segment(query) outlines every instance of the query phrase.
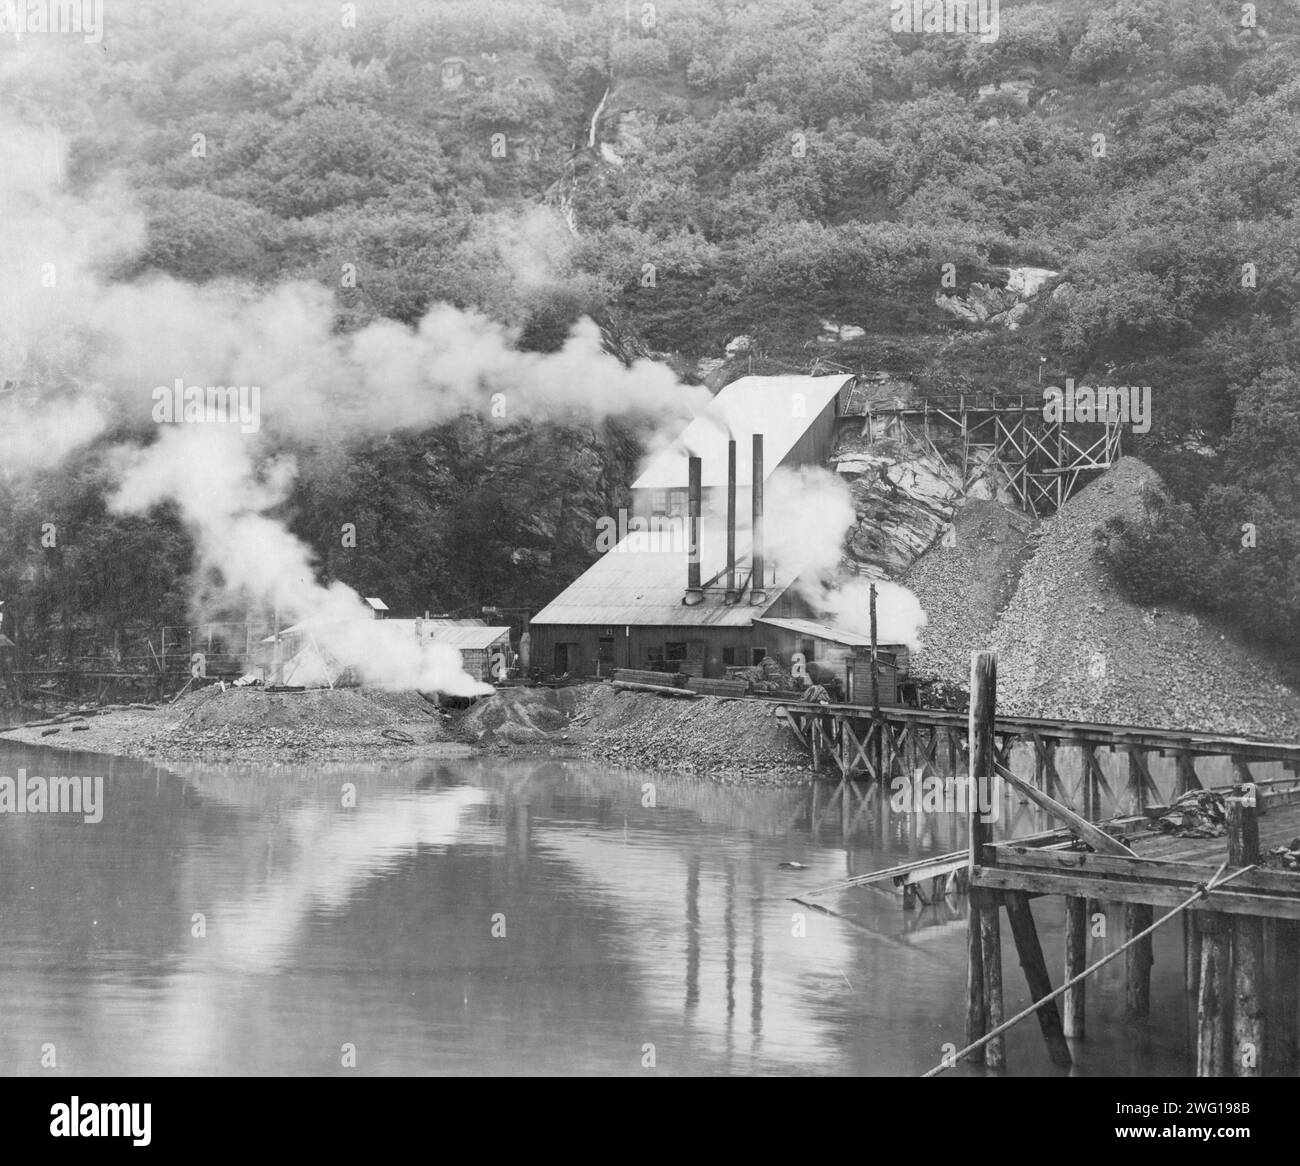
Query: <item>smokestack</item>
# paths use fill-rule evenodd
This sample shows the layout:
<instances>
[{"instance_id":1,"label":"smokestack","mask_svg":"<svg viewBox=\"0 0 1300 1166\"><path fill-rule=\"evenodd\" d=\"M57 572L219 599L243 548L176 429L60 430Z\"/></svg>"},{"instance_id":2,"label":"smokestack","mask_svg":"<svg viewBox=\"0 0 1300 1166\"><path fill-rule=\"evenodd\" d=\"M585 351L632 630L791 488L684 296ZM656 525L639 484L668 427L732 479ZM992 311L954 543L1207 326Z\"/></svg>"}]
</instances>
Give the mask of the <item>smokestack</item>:
<instances>
[{"instance_id":1,"label":"smokestack","mask_svg":"<svg viewBox=\"0 0 1300 1166\"><path fill-rule=\"evenodd\" d=\"M763 460L763 435L754 433L752 459L752 524L751 529L752 563L750 603L755 605L766 601L764 583L763 492L764 483Z\"/></svg>"},{"instance_id":2,"label":"smokestack","mask_svg":"<svg viewBox=\"0 0 1300 1166\"><path fill-rule=\"evenodd\" d=\"M724 603L730 605L736 603L738 598L736 591L736 500L737 492L736 441L732 438L728 443L728 474L727 497L726 558L727 570Z\"/></svg>"},{"instance_id":3,"label":"smokestack","mask_svg":"<svg viewBox=\"0 0 1300 1166\"><path fill-rule=\"evenodd\" d=\"M683 603L691 607L702 602L704 596L701 584L700 535L702 500L702 487L701 458L691 455L688 460L688 539L688 581Z\"/></svg>"}]
</instances>

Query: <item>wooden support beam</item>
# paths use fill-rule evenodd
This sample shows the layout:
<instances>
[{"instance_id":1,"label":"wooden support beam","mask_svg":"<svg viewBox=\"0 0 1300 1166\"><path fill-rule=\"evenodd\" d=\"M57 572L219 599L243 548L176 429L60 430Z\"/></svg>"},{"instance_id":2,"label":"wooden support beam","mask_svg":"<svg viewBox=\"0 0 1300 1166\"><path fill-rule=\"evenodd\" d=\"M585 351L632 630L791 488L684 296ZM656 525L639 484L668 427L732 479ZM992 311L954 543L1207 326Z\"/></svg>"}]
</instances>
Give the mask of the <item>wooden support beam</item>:
<instances>
[{"instance_id":1,"label":"wooden support beam","mask_svg":"<svg viewBox=\"0 0 1300 1166\"><path fill-rule=\"evenodd\" d=\"M1190 999L1195 1000L1199 992L1201 961L1201 931L1196 925L1196 916L1189 912L1183 915L1183 922L1185 989Z\"/></svg>"},{"instance_id":2,"label":"wooden support beam","mask_svg":"<svg viewBox=\"0 0 1300 1166\"><path fill-rule=\"evenodd\" d=\"M981 892L980 938L984 983L984 1013L988 1031L1000 1026L1004 1020L1000 925L1000 910L996 893ZM985 1045L985 1065L992 1070L1005 1068L1006 1058L1004 1037L999 1035Z\"/></svg>"},{"instance_id":3,"label":"wooden support beam","mask_svg":"<svg viewBox=\"0 0 1300 1166\"><path fill-rule=\"evenodd\" d=\"M1197 1016L1197 1077L1222 1077L1229 1075L1229 1018L1231 1009L1230 956L1230 930L1227 920L1218 912L1204 912L1197 917L1202 939L1202 961Z\"/></svg>"},{"instance_id":4,"label":"wooden support beam","mask_svg":"<svg viewBox=\"0 0 1300 1166\"><path fill-rule=\"evenodd\" d=\"M972 889L967 902L967 979L966 1044L970 1045L983 1037L989 1030L985 1013L984 979L981 928L982 911L979 902L978 890ZM968 1054L971 1063L984 1064L984 1046Z\"/></svg>"},{"instance_id":5,"label":"wooden support beam","mask_svg":"<svg viewBox=\"0 0 1300 1166\"><path fill-rule=\"evenodd\" d=\"M1065 980L1069 981L1082 973L1087 965L1088 916L1086 899L1076 896L1066 896ZM1063 994L1063 1031L1066 1038L1082 1039L1085 1034L1085 982L1081 981Z\"/></svg>"},{"instance_id":6,"label":"wooden support beam","mask_svg":"<svg viewBox=\"0 0 1300 1166\"><path fill-rule=\"evenodd\" d=\"M1196 772L1192 753L1184 748L1174 750L1177 777L1175 797L1189 791L1204 788Z\"/></svg>"},{"instance_id":7,"label":"wooden support beam","mask_svg":"<svg viewBox=\"0 0 1300 1166\"><path fill-rule=\"evenodd\" d=\"M1004 899L1018 954L1033 1001L1037 1003L1053 991L1028 898L1023 892L1008 892ZM1037 1010L1036 1014L1053 1063L1059 1067L1068 1067L1073 1064L1055 999Z\"/></svg>"},{"instance_id":8,"label":"wooden support beam","mask_svg":"<svg viewBox=\"0 0 1300 1166\"><path fill-rule=\"evenodd\" d=\"M1231 1055L1233 1075L1241 1077L1257 1077L1262 1075L1266 1044L1263 973L1264 922L1261 917L1237 916L1232 919L1232 1042ZM1236 867L1255 865L1261 858L1256 803L1253 795L1248 798L1230 797L1225 800L1228 832L1229 866Z\"/></svg>"},{"instance_id":9,"label":"wooden support beam","mask_svg":"<svg viewBox=\"0 0 1300 1166\"><path fill-rule=\"evenodd\" d=\"M1100 828L1035 788L1008 769L999 766L998 771L1001 777L1045 810L1067 824L1099 852L1129 858L1137 857L1133 851Z\"/></svg>"},{"instance_id":10,"label":"wooden support beam","mask_svg":"<svg viewBox=\"0 0 1300 1166\"><path fill-rule=\"evenodd\" d=\"M1149 801L1156 802L1160 800L1158 789L1151 775L1146 758L1147 750L1140 746L1122 746L1128 757L1129 779L1127 791L1127 813L1132 814L1140 813Z\"/></svg>"},{"instance_id":11,"label":"wooden support beam","mask_svg":"<svg viewBox=\"0 0 1300 1166\"><path fill-rule=\"evenodd\" d=\"M1064 787L1055 763L1056 740L1036 732L1029 735L1034 748L1036 768L1036 784L1050 797L1059 798L1059 791L1063 791Z\"/></svg>"},{"instance_id":12,"label":"wooden support beam","mask_svg":"<svg viewBox=\"0 0 1300 1166\"><path fill-rule=\"evenodd\" d=\"M977 789L979 780L990 781L993 770L993 739L996 693L996 656L989 652L972 653L968 729L969 769L970 785L967 798L969 859L968 868L973 869L981 863L984 844L991 840L991 826L983 821ZM987 902L985 893L971 890L968 912L967 1045L979 1040L990 1030L988 979L989 970L984 963ZM976 1063L986 1063L987 1045L972 1055ZM996 971L1000 992L1000 957Z\"/></svg>"},{"instance_id":13,"label":"wooden support beam","mask_svg":"<svg viewBox=\"0 0 1300 1166\"><path fill-rule=\"evenodd\" d=\"M1126 1014L1129 1019L1144 1019L1150 1015L1150 981L1153 958L1151 937L1147 936L1127 949L1125 953L1126 988ZM1150 926L1153 921L1153 910L1150 904L1129 903L1125 905L1126 939L1133 937Z\"/></svg>"},{"instance_id":14,"label":"wooden support beam","mask_svg":"<svg viewBox=\"0 0 1300 1166\"><path fill-rule=\"evenodd\" d=\"M1300 1067L1297 1062L1300 1051L1300 1032L1296 1032L1300 1018L1300 922L1289 920L1274 920L1275 940L1273 947L1272 981L1273 989L1270 1011L1269 1044L1277 1075L1293 1073Z\"/></svg>"},{"instance_id":15,"label":"wooden support beam","mask_svg":"<svg viewBox=\"0 0 1300 1166\"><path fill-rule=\"evenodd\" d=\"M993 652L977 652L972 654L968 729L970 785L967 796L971 867L981 865L983 845L992 839L991 824L985 822L980 810L981 802L988 802L991 793L982 798L979 793L991 790L996 765L994 743L997 661Z\"/></svg>"}]
</instances>

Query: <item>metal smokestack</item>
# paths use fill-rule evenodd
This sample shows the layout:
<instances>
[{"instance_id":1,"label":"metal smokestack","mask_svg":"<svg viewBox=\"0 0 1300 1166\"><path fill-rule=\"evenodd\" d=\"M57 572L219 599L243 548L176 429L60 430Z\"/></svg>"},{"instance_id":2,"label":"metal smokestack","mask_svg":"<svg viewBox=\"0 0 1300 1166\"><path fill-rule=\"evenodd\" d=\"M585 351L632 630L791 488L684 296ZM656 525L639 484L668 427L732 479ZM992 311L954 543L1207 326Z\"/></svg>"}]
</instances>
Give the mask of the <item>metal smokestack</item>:
<instances>
[{"instance_id":1,"label":"metal smokestack","mask_svg":"<svg viewBox=\"0 0 1300 1166\"><path fill-rule=\"evenodd\" d=\"M700 536L702 500L702 466L700 457L690 455L688 464L688 581L683 603L689 606L699 605L704 598L701 583Z\"/></svg>"},{"instance_id":2,"label":"metal smokestack","mask_svg":"<svg viewBox=\"0 0 1300 1166\"><path fill-rule=\"evenodd\" d=\"M754 433L752 455L752 502L751 553L752 566L750 604L765 603L764 576L765 571L763 527L763 491L764 483L763 460L763 435Z\"/></svg>"},{"instance_id":3,"label":"metal smokestack","mask_svg":"<svg viewBox=\"0 0 1300 1166\"><path fill-rule=\"evenodd\" d=\"M729 605L737 603L736 582L736 510L737 486L736 441L732 438L728 443L727 527L726 532L726 558L727 570L724 603Z\"/></svg>"}]
</instances>

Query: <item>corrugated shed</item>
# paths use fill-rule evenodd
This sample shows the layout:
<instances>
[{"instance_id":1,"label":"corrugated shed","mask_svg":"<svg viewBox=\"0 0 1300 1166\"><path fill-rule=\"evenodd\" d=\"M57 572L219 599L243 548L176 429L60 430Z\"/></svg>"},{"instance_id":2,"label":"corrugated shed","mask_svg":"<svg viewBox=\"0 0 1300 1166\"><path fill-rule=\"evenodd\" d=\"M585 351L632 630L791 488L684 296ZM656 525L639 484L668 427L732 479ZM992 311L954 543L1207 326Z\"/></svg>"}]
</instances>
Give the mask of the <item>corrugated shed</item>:
<instances>
[{"instance_id":1,"label":"corrugated shed","mask_svg":"<svg viewBox=\"0 0 1300 1166\"><path fill-rule=\"evenodd\" d=\"M687 577L687 553L682 550L657 550L660 545L668 545L668 536L651 533L633 533L621 541L532 619L531 624L633 626L722 626L745 627L779 600L790 582L775 586L769 581L765 603L751 607L748 589L739 604L724 606L722 581L708 588L703 602L690 608L682 603ZM702 578L707 581L724 566L722 545L702 552ZM739 564L738 583L747 577L748 548L736 547Z\"/></svg>"},{"instance_id":2,"label":"corrugated shed","mask_svg":"<svg viewBox=\"0 0 1300 1166\"><path fill-rule=\"evenodd\" d=\"M687 483L687 458L691 455L702 457L703 488L725 488L727 481L727 443L730 438L737 440L737 479L743 486L752 481L752 435L764 434L764 475L769 476L853 376L845 375L819 377L807 376L744 377L726 386L688 426L670 447L658 455L632 485L633 489L683 489Z\"/></svg>"},{"instance_id":3,"label":"corrugated shed","mask_svg":"<svg viewBox=\"0 0 1300 1166\"><path fill-rule=\"evenodd\" d=\"M777 627L808 638L815 638L852 647L870 647L870 636L832 627L810 620L793 618L765 617L754 620L757 623Z\"/></svg>"}]
</instances>

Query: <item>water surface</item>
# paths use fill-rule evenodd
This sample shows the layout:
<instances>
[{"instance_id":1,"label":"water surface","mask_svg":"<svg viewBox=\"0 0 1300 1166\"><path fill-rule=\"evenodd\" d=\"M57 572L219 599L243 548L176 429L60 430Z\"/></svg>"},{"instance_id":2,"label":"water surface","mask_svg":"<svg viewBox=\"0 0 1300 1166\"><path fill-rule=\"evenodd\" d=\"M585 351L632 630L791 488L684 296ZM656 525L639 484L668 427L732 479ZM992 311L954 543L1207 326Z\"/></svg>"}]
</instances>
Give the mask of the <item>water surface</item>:
<instances>
[{"instance_id":1,"label":"water surface","mask_svg":"<svg viewBox=\"0 0 1300 1166\"><path fill-rule=\"evenodd\" d=\"M106 809L98 825L70 815L0 815L0 1072L8 1074L793 1074L916 1075L964 1036L964 898L904 913L898 895L860 888L823 895L829 916L789 900L852 875L962 846L962 825L953 814L880 814L873 798L846 820L828 784L816 790L739 788L674 776L610 771L583 761L423 761L381 766L186 766L173 773L139 762L0 744L0 775L104 775ZM1157 941L1152 1024L1135 1028L1122 1023L1122 959L1089 990L1089 1034L1076 1073L1145 1075L1186 1072L1179 931ZM1054 1074L1032 1020L1007 1039L1012 1073ZM1062 941L1059 899L1034 906L1049 964L1059 984ZM1009 937L1004 955L1007 1016L1029 1002ZM1108 935L1092 940L1094 957L1121 942L1120 912L1110 909ZM1007 803L1021 833L1038 825L1024 808ZM52 1043L56 1066L42 1067L42 1049Z\"/></svg>"}]
</instances>

